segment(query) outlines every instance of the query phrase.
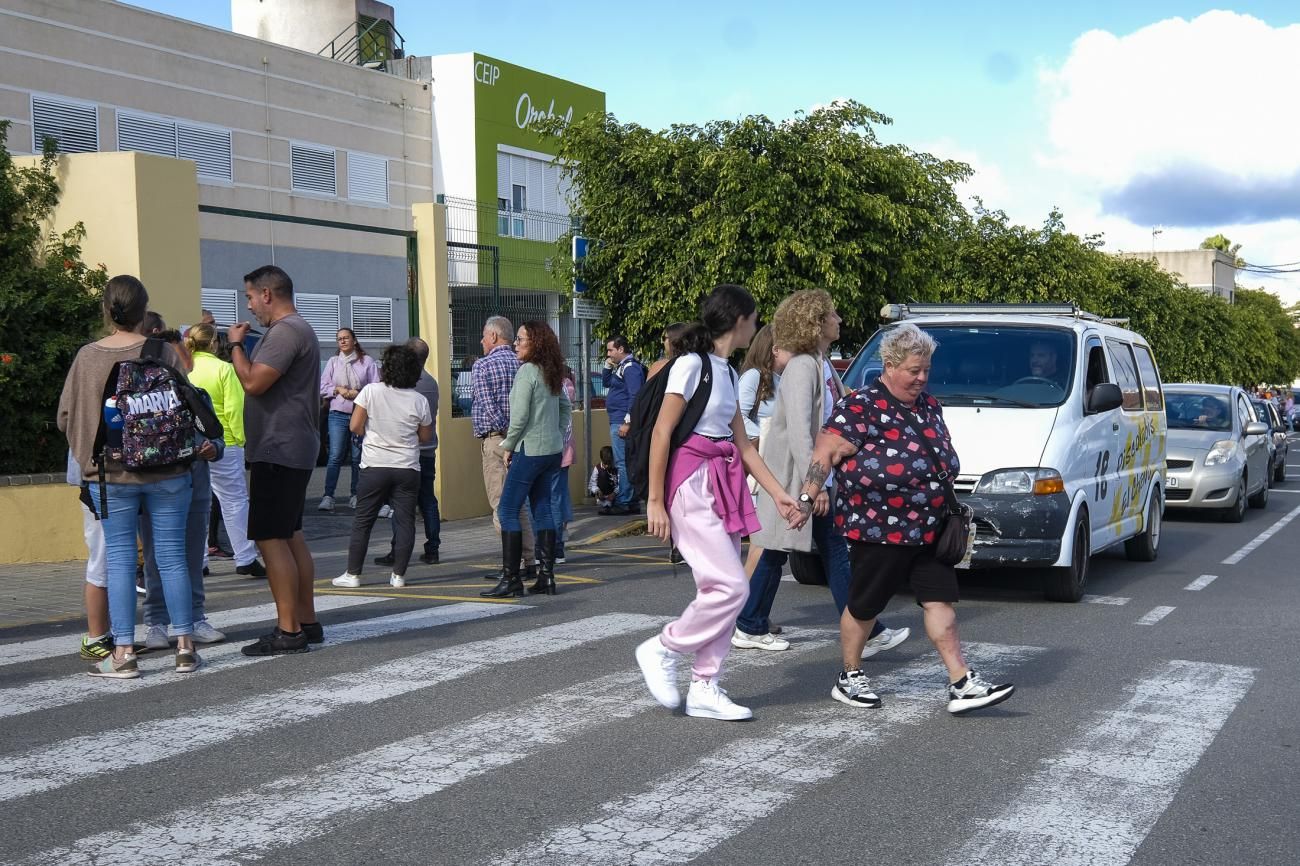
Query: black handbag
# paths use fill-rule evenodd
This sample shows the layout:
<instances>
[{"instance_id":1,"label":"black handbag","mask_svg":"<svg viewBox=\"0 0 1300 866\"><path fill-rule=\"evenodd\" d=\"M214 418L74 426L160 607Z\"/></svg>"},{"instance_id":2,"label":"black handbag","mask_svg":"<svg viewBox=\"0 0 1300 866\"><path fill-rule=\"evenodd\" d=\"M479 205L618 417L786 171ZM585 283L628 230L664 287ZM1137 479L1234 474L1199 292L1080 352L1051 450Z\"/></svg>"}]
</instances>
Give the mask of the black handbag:
<instances>
[{"instance_id":1,"label":"black handbag","mask_svg":"<svg viewBox=\"0 0 1300 866\"><path fill-rule=\"evenodd\" d=\"M967 553L974 510L958 501L948 472L940 468L940 462L936 453L924 436L919 436L920 441L927 451L939 474L939 478L943 486L945 498L945 510L939 526L934 544L934 555L937 561L945 565L954 566L963 561Z\"/></svg>"}]
</instances>

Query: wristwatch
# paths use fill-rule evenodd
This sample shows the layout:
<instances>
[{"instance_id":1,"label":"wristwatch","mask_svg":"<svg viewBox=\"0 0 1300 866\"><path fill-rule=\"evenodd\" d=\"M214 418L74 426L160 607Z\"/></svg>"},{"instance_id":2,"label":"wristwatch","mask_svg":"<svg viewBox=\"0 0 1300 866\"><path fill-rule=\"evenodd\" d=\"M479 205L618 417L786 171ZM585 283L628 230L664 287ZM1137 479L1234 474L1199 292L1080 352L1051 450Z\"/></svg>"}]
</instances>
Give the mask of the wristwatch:
<instances>
[{"instance_id":1,"label":"wristwatch","mask_svg":"<svg viewBox=\"0 0 1300 866\"><path fill-rule=\"evenodd\" d=\"M798 501L801 505L806 504L812 504L815 498L811 496L806 492L801 492L798 498Z\"/></svg>"}]
</instances>

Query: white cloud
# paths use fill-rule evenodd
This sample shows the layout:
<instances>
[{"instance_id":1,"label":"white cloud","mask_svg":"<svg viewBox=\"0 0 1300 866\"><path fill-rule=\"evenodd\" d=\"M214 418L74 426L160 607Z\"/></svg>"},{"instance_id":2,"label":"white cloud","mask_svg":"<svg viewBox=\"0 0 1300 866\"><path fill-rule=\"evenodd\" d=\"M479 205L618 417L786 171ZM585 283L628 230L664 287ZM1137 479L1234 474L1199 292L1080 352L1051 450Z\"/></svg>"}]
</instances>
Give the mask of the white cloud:
<instances>
[{"instance_id":1,"label":"white cloud","mask_svg":"<svg viewBox=\"0 0 1300 866\"><path fill-rule=\"evenodd\" d=\"M973 198L978 197L991 209L1005 208L1010 194L1010 189L1002 170L993 162L945 137L934 142L917 145L913 149L919 152L931 154L942 159L953 160L965 163L971 167L973 174L968 180L956 186L956 191L961 201L969 207L973 205Z\"/></svg>"}]
</instances>

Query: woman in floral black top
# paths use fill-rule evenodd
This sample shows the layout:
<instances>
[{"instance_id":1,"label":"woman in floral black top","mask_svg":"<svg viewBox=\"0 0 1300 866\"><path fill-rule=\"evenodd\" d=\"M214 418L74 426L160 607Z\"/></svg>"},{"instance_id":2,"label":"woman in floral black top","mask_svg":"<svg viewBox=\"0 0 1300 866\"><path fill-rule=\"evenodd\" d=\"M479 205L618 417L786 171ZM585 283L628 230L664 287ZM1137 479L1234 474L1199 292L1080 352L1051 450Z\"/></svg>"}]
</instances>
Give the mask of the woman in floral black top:
<instances>
[{"instance_id":1,"label":"woman in floral black top","mask_svg":"<svg viewBox=\"0 0 1300 866\"><path fill-rule=\"evenodd\" d=\"M817 442L799 504L807 515L832 468L836 470L835 523L848 542L852 571L848 604L841 618L842 667L831 697L852 707L881 707L860 667L862 651L878 615L904 584L910 582L918 604L923 607L926 630L950 674L948 711L957 714L1001 702L1012 695L1013 685L990 685L966 665L958 635L954 605L958 598L956 571L934 558L934 543L945 514L944 473L955 478L960 464L937 400L925 391L936 341L913 324L901 324L884 337L879 348L884 368L878 380L838 401Z\"/></svg>"}]
</instances>

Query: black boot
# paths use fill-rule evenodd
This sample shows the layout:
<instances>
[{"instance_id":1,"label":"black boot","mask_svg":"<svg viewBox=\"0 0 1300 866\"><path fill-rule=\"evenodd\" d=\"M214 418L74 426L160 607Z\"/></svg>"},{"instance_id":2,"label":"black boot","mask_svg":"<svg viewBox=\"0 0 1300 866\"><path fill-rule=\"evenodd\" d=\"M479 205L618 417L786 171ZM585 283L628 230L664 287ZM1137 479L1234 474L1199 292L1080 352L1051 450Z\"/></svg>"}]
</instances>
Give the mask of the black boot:
<instances>
[{"instance_id":1,"label":"black boot","mask_svg":"<svg viewBox=\"0 0 1300 866\"><path fill-rule=\"evenodd\" d=\"M540 562L537 579L528 590L530 594L540 594L555 595L557 592L554 574L556 535L556 530L542 530L537 533L538 545L541 551Z\"/></svg>"},{"instance_id":2,"label":"black boot","mask_svg":"<svg viewBox=\"0 0 1300 866\"><path fill-rule=\"evenodd\" d=\"M496 586L491 589L480 592L480 597L493 598L502 598L524 595L524 590L519 571L523 535L521 531L502 531L501 536L502 540L503 572Z\"/></svg>"}]
</instances>

